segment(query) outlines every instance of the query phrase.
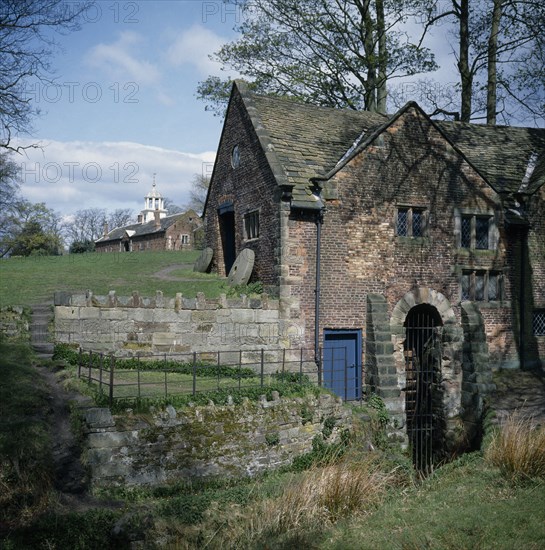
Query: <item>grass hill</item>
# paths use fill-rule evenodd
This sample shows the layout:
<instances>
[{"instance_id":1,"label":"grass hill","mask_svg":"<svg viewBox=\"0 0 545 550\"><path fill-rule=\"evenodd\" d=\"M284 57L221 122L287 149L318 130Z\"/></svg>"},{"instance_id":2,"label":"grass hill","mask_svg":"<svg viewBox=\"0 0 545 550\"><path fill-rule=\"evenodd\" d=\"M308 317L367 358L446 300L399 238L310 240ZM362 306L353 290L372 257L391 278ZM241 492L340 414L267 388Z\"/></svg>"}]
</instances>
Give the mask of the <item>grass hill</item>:
<instances>
[{"instance_id":1,"label":"grass hill","mask_svg":"<svg viewBox=\"0 0 545 550\"><path fill-rule=\"evenodd\" d=\"M216 275L193 272L193 265L200 253L199 251L182 252L178 251L150 251L130 253L91 253L56 256L28 257L24 258L18 257L0 260L0 307L12 305L26 305L51 301L56 290L79 292L89 289L96 294L107 294L109 290L114 290L120 295L127 295L136 289L142 295L149 296L154 295L156 290L161 290L168 297L174 297L176 291L193 298L197 292L203 292L210 298L216 297L225 290L224 284ZM172 266L180 266L176 271L169 272L167 277L161 275L160 271Z\"/></svg>"}]
</instances>

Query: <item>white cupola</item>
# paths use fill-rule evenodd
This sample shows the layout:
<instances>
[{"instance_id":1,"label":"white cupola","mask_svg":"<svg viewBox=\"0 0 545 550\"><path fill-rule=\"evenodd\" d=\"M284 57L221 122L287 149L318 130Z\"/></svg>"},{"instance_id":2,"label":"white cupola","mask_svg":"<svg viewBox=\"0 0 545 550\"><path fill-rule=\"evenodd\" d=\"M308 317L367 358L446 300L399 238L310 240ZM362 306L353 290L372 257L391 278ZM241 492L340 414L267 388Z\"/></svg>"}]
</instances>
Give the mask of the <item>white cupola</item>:
<instances>
[{"instance_id":1,"label":"white cupola","mask_svg":"<svg viewBox=\"0 0 545 550\"><path fill-rule=\"evenodd\" d=\"M156 219L156 213L162 218L166 217L167 213L166 209L164 207L164 200L162 196L156 188L155 173L153 176L153 181L152 190L146 195L145 200L144 208L141 213L142 223L146 223Z\"/></svg>"}]
</instances>

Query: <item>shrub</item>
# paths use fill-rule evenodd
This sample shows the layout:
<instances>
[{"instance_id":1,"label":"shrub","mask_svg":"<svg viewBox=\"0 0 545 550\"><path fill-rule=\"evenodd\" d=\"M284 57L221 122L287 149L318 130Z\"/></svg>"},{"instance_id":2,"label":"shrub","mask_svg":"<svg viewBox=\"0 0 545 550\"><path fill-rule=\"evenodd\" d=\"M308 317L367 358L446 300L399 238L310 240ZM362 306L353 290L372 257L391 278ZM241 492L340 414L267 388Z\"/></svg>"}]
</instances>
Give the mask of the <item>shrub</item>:
<instances>
[{"instance_id":1,"label":"shrub","mask_svg":"<svg viewBox=\"0 0 545 550\"><path fill-rule=\"evenodd\" d=\"M296 476L288 483L279 497L260 500L243 508L238 507L229 510L230 514L221 516L223 525L219 526L208 526L211 532L215 532L211 547L215 548L226 547L268 547L271 540L281 538L285 544L280 547L308 546L310 540L302 540L306 535L311 537L327 528L340 519L368 512L378 504L384 497L393 477L391 473L385 472L368 457L355 461L346 460L323 467L315 467L301 476Z\"/></svg>"},{"instance_id":2,"label":"shrub","mask_svg":"<svg viewBox=\"0 0 545 550\"><path fill-rule=\"evenodd\" d=\"M504 476L513 481L535 478L545 478L545 426L534 427L529 419L515 412L508 417L501 427L494 432L485 453L485 459L491 464L499 468Z\"/></svg>"}]
</instances>

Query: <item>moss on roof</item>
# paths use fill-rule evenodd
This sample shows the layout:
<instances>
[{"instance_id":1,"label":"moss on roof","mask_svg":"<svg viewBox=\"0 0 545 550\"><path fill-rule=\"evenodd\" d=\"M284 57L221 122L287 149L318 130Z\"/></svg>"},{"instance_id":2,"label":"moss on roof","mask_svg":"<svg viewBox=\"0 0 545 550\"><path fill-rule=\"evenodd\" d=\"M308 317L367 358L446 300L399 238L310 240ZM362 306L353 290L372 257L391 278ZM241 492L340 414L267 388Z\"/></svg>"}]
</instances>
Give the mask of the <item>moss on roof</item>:
<instances>
[{"instance_id":1,"label":"moss on roof","mask_svg":"<svg viewBox=\"0 0 545 550\"><path fill-rule=\"evenodd\" d=\"M322 177L331 172L347 152L382 127L386 127L397 115L383 115L375 113L319 107L296 102L287 98L260 96L249 92L245 85L236 83L255 126L259 127L258 136L269 159L274 158L274 170L279 185L293 185L292 204L312 208L318 205L312 193L311 178ZM477 170L497 192L535 192L545 181L545 129L481 125L456 122L434 121L437 127ZM535 166L526 184L521 187L533 157Z\"/></svg>"}]
</instances>

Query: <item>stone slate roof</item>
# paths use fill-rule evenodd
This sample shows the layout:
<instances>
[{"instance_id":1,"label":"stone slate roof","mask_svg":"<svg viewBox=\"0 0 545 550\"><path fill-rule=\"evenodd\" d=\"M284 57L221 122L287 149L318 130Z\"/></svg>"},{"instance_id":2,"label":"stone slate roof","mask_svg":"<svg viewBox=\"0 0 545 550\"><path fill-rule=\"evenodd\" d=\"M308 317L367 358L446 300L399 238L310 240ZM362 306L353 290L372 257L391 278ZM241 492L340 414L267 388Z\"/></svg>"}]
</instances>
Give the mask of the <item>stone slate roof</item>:
<instances>
[{"instance_id":1,"label":"stone slate roof","mask_svg":"<svg viewBox=\"0 0 545 550\"><path fill-rule=\"evenodd\" d=\"M506 192L515 193L521 191L532 193L545 183L545 129L504 126L490 126L456 122L434 121L447 137L464 155L467 159L486 179L491 186L498 192ZM521 188L532 157L536 158L535 167L529 178L528 184Z\"/></svg>"},{"instance_id":2,"label":"stone slate roof","mask_svg":"<svg viewBox=\"0 0 545 550\"><path fill-rule=\"evenodd\" d=\"M292 186L292 207L317 208L322 204L314 194L311 178L328 178L334 173L336 166L356 151L366 146L370 138L375 137L406 109L411 103L392 116L366 112L319 107L299 103L289 99L267 96L260 96L250 92L244 82L237 81L236 85L241 95L278 183ZM455 122L433 121L437 128L451 143L479 172L496 191L514 193L521 191L532 193L545 183L545 129L498 126L489 126ZM536 167L523 184L533 158Z\"/></svg>"},{"instance_id":3,"label":"stone slate roof","mask_svg":"<svg viewBox=\"0 0 545 550\"><path fill-rule=\"evenodd\" d=\"M108 235L97 240L96 243L101 243L121 240L128 231L130 237L139 237L163 232L177 221L185 216L187 216L192 212L186 212L184 213L177 213L160 219L160 227L155 227L155 220L144 223L136 223L114 229L108 233ZM198 218L197 214L193 212L194 219Z\"/></svg>"}]
</instances>

